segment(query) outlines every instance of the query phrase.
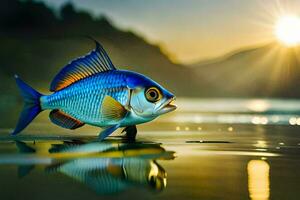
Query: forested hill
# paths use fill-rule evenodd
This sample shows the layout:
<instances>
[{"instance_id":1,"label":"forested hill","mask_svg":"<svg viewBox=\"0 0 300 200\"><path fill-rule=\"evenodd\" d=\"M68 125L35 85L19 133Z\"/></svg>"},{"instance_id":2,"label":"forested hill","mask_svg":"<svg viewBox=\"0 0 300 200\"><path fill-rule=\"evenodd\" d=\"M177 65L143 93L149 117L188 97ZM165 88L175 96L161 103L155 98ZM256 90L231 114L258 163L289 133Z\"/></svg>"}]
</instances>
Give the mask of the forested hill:
<instances>
[{"instance_id":1,"label":"forested hill","mask_svg":"<svg viewBox=\"0 0 300 200\"><path fill-rule=\"evenodd\" d=\"M84 36L91 36L98 40L105 48L115 65L122 69L128 69L142 73L149 76L178 95L189 95L190 91L186 89L193 83L190 81L191 71L184 66L172 63L166 55L162 52L158 46L149 43L143 38L130 31L121 30L112 24L109 19L103 16L95 17L91 16L87 11L76 11L71 3L66 4L58 11L54 11L41 2L8 0L4 0L0 8L0 74L1 82L0 89L2 93L10 93L17 90L13 79L13 74L17 74L33 86L46 90L55 74L72 59L85 54L94 48L94 43Z\"/></svg>"}]
</instances>

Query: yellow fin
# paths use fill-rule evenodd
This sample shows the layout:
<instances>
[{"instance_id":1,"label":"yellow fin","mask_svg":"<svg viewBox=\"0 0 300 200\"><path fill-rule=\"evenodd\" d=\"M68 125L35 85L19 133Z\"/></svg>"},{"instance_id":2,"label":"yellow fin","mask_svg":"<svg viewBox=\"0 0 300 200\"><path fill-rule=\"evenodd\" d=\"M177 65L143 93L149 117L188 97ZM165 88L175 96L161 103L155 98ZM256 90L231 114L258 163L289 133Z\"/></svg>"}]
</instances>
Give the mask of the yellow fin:
<instances>
[{"instance_id":1,"label":"yellow fin","mask_svg":"<svg viewBox=\"0 0 300 200\"><path fill-rule=\"evenodd\" d=\"M127 111L123 105L110 96L105 96L103 102L102 101L101 111L102 117L106 119L106 120L117 121L118 121L124 118L127 113Z\"/></svg>"},{"instance_id":2,"label":"yellow fin","mask_svg":"<svg viewBox=\"0 0 300 200\"><path fill-rule=\"evenodd\" d=\"M122 179L125 175L122 167L123 166L115 165L112 163L110 163L107 168L107 171L111 174L116 177L122 177Z\"/></svg>"}]
</instances>

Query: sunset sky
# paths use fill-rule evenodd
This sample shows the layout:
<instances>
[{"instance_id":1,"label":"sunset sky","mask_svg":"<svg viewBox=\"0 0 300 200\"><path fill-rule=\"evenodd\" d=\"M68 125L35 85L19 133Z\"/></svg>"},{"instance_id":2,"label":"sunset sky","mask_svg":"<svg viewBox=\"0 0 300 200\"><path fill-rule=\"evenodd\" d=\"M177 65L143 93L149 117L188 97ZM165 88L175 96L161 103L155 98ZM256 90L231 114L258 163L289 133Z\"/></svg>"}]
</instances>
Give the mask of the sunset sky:
<instances>
[{"instance_id":1,"label":"sunset sky","mask_svg":"<svg viewBox=\"0 0 300 200\"><path fill-rule=\"evenodd\" d=\"M82 10L87 10L96 16L104 14L110 18L114 24L123 29L129 29L137 33L146 38L150 42L159 44L162 48L168 52L175 61L186 63L192 63L204 59L216 57L237 49L264 43L274 40L274 26L279 16L289 14L300 15L300 0L294 0L233 0L147 0L84 0L40 0L57 9L66 2L73 2L76 8Z\"/></svg>"}]
</instances>

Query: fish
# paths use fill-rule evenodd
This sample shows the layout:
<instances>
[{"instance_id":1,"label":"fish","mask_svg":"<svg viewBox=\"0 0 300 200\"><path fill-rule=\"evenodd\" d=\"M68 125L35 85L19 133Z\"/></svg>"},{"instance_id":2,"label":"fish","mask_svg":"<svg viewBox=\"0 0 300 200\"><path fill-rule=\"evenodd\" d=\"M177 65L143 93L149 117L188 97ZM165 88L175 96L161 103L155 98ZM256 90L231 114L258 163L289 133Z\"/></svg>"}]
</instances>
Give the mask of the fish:
<instances>
[{"instance_id":1,"label":"fish","mask_svg":"<svg viewBox=\"0 0 300 200\"><path fill-rule=\"evenodd\" d=\"M166 188L167 182L167 173L164 168L159 165L155 160L146 159L134 157L129 157L125 158L81 158L57 165L49 166L45 172L52 173L58 172L85 184L99 194L109 194L118 193L128 189L134 186L141 186L159 192Z\"/></svg>"},{"instance_id":2,"label":"fish","mask_svg":"<svg viewBox=\"0 0 300 200\"><path fill-rule=\"evenodd\" d=\"M85 184L99 194L111 194L121 192L135 186L141 186L156 191L161 191L167 186L167 173L163 167L156 161L161 160L170 160L174 159L174 152L170 151L167 151L157 143L130 143L100 142L95 141L81 144L67 143L53 146L48 152L55 154L68 153L72 154L80 152L81 153L86 153L85 157L62 161L61 159L46 168L46 172L51 173L56 173L58 172Z\"/></svg>"},{"instance_id":3,"label":"fish","mask_svg":"<svg viewBox=\"0 0 300 200\"><path fill-rule=\"evenodd\" d=\"M124 143L118 140L109 140L101 141L89 140L85 141L81 140L55 141L25 141L20 141L16 140L15 143L18 151L14 151L10 153L0 155L0 167L14 165L18 166L18 177L23 178L29 175L35 169L41 169L49 175L60 173L85 185L99 194L110 194L122 192L134 187L138 187L147 188L152 191L161 191L165 189L167 184L167 172L158 162L161 160L171 160L175 159L175 152L166 150L159 143L149 142L136 142Z\"/></svg>"},{"instance_id":4,"label":"fish","mask_svg":"<svg viewBox=\"0 0 300 200\"><path fill-rule=\"evenodd\" d=\"M99 134L98 139L103 140L119 128L124 128L123 132L131 138L135 138L137 131L136 125L152 121L161 115L174 111L177 107L173 103L176 99L175 95L150 78L142 74L131 71L117 69L100 43L93 39L95 43L96 48L86 55L75 59L65 66L60 71L54 78L50 86L50 90L52 94L46 95L42 94L34 89L26 83L16 74L15 79L25 103L15 129L11 134L16 135L28 126L39 113L45 110L50 110L49 118L51 122L63 128L73 130L81 127L86 124L103 128Z\"/></svg>"}]
</instances>

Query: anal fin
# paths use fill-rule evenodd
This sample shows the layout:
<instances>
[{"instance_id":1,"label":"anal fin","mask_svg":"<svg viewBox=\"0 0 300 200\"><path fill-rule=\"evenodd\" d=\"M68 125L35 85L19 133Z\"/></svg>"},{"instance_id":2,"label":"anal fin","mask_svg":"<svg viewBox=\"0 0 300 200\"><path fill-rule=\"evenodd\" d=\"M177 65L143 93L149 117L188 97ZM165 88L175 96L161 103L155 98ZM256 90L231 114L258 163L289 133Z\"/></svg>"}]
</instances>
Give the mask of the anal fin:
<instances>
[{"instance_id":1,"label":"anal fin","mask_svg":"<svg viewBox=\"0 0 300 200\"><path fill-rule=\"evenodd\" d=\"M84 123L68 115L61 111L56 109L57 110L52 110L49 115L50 120L55 124L61 127L69 129L76 129L84 125Z\"/></svg>"}]
</instances>

